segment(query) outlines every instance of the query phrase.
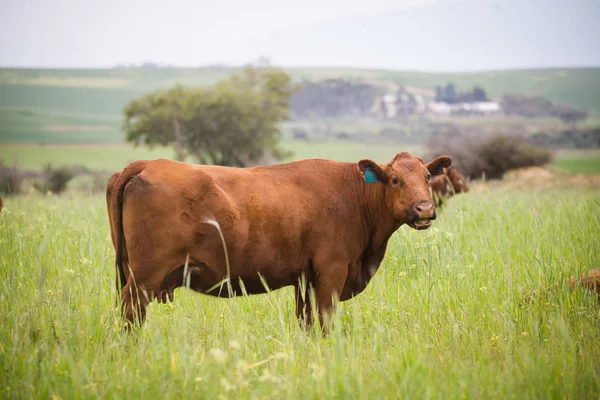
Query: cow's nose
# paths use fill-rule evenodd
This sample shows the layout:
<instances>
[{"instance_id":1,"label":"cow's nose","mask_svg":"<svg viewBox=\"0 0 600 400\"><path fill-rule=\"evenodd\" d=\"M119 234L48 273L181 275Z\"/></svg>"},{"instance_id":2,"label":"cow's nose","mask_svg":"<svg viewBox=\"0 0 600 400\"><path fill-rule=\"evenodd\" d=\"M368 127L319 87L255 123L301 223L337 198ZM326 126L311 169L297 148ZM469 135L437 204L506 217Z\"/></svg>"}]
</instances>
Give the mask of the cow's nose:
<instances>
[{"instance_id":1,"label":"cow's nose","mask_svg":"<svg viewBox=\"0 0 600 400\"><path fill-rule=\"evenodd\" d=\"M429 202L423 202L416 205L416 210L419 214L430 213L433 211L433 204Z\"/></svg>"},{"instance_id":2,"label":"cow's nose","mask_svg":"<svg viewBox=\"0 0 600 400\"><path fill-rule=\"evenodd\" d=\"M416 204L414 209L416 213L420 219L435 219L436 217L435 208L432 202L426 201L422 201L417 204Z\"/></svg>"}]
</instances>

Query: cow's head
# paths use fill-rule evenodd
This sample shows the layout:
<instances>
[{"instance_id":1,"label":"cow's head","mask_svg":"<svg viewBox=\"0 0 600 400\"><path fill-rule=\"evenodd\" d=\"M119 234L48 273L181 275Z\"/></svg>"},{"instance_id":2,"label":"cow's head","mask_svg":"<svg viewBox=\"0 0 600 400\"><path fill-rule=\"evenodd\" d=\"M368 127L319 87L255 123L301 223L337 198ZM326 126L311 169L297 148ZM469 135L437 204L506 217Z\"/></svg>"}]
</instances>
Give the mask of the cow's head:
<instances>
[{"instance_id":1,"label":"cow's head","mask_svg":"<svg viewBox=\"0 0 600 400\"><path fill-rule=\"evenodd\" d=\"M453 187L455 193L466 193L470 190L468 179L463 176L459 171L454 168L447 168L447 175Z\"/></svg>"},{"instance_id":2,"label":"cow's head","mask_svg":"<svg viewBox=\"0 0 600 400\"><path fill-rule=\"evenodd\" d=\"M442 173L444 168L451 166L451 159L446 156L441 156L427 164L420 158L414 157L408 153L403 152L397 154L392 161L385 165L380 165L371 160L365 159L358 162L358 166L360 170L369 184L385 184L385 205L394 218L401 223L406 223L414 229L427 229L436 217L435 207L432 200L429 182L433 177Z\"/></svg>"}]
</instances>

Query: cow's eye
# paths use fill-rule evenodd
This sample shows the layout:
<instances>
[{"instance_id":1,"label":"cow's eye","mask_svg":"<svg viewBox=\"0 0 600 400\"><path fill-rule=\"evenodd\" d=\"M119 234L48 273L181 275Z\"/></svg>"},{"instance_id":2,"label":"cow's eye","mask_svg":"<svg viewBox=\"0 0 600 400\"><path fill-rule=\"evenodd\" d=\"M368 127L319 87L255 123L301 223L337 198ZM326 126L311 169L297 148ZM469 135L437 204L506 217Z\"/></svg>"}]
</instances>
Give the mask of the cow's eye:
<instances>
[{"instance_id":1,"label":"cow's eye","mask_svg":"<svg viewBox=\"0 0 600 400\"><path fill-rule=\"evenodd\" d=\"M392 184L396 185L400 182L399 181L397 177L392 177Z\"/></svg>"},{"instance_id":2,"label":"cow's eye","mask_svg":"<svg viewBox=\"0 0 600 400\"><path fill-rule=\"evenodd\" d=\"M434 177L430 174L428 174L427 179L428 182L430 182L433 178Z\"/></svg>"}]
</instances>

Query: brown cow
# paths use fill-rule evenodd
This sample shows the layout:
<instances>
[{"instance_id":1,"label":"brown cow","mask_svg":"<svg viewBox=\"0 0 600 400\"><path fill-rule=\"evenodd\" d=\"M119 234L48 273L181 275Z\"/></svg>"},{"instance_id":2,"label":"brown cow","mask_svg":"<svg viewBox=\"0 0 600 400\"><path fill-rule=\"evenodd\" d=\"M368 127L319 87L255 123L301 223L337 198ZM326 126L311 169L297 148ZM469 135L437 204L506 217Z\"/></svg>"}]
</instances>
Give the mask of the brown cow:
<instances>
[{"instance_id":1,"label":"brown cow","mask_svg":"<svg viewBox=\"0 0 600 400\"><path fill-rule=\"evenodd\" d=\"M598 301L600 302L600 269L592 269L586 273L582 273L578 280L577 276L573 276L570 278L568 283L571 288L573 288L578 284L582 286L586 289L590 291L595 292L598 297Z\"/></svg>"},{"instance_id":2,"label":"brown cow","mask_svg":"<svg viewBox=\"0 0 600 400\"><path fill-rule=\"evenodd\" d=\"M583 273L578 277L575 275L570 277L570 279L566 282L571 289L575 289L581 287L589 291L595 292L597 296L598 302L600 302L600 269L591 269L587 273ZM559 283L555 283L541 292L541 294L549 293L554 290L558 290L562 287ZM541 291L537 290L525 296L525 302L532 302Z\"/></svg>"},{"instance_id":3,"label":"brown cow","mask_svg":"<svg viewBox=\"0 0 600 400\"><path fill-rule=\"evenodd\" d=\"M437 207L441 207L448 198L456 194L468 192L470 188L467 180L459 171L452 167L445 168L443 173L435 177L431 182L431 186L434 202Z\"/></svg>"},{"instance_id":4,"label":"brown cow","mask_svg":"<svg viewBox=\"0 0 600 400\"><path fill-rule=\"evenodd\" d=\"M0 211L2 211L3 207L3 200L1 196L0 197Z\"/></svg>"},{"instance_id":5,"label":"brown cow","mask_svg":"<svg viewBox=\"0 0 600 400\"><path fill-rule=\"evenodd\" d=\"M428 164L408 153L398 153L389 164L380 165L368 159L353 163L311 159L275 165L244 168L185 164L168 160L136 161L111 177L107 189L107 199L112 238L116 254L117 279L126 320L144 322L147 304L155 298L161 303L172 299L174 289L188 282L191 289L214 296L229 297L234 294L257 294L266 292L263 282L272 290L288 286L295 286L296 316L309 327L314 322L308 289L313 290L322 325L333 314L335 302L347 300L362 292L377 270L384 256L389 238L403 223L417 229L428 229L436 215L429 189L429 180L451 164L450 158L442 155Z\"/></svg>"}]
</instances>

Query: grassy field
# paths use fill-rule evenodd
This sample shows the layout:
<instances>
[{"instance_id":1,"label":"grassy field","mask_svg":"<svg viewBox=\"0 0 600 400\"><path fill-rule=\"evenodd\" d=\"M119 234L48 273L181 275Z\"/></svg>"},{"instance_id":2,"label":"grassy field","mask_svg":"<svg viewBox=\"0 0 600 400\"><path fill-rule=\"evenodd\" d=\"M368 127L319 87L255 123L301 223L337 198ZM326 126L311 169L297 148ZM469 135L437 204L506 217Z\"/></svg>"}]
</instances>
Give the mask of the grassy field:
<instances>
[{"instance_id":1,"label":"grassy field","mask_svg":"<svg viewBox=\"0 0 600 400\"><path fill-rule=\"evenodd\" d=\"M169 148L156 148L151 150L144 147L135 148L125 145L30 145L14 144L12 145L0 145L0 163L11 166L16 161L20 167L30 169L40 169L49 162L56 166L61 165L82 165L95 170L115 171L122 168L130 162L139 159L174 158L174 151ZM289 139L282 142L283 147L294 152L292 159L299 159L315 157L332 159L339 161L357 161L364 158L370 158L382 163L387 162L399 151L408 151L416 155L422 155L423 147L412 145L399 145L395 146L334 140L317 142L310 142ZM561 150L557 154L552 166L572 173L595 174L600 174L600 150Z\"/></svg>"},{"instance_id":2,"label":"grassy field","mask_svg":"<svg viewBox=\"0 0 600 400\"><path fill-rule=\"evenodd\" d=\"M0 145L0 163L11 166L16 160L21 168L41 169L46 163L51 162L55 165L82 165L91 169L112 171L124 168L129 162L139 159L174 158L174 151L170 148L156 148L151 150L144 147L135 148L125 145L48 145L44 146L30 145ZM283 147L295 152L293 159L299 159L315 157L332 159L339 161L357 161L364 158L371 158L382 163L389 161L399 151L408 151L416 154L423 150L417 146L394 146L332 140L333 141L309 142L297 140L287 140L282 143Z\"/></svg>"},{"instance_id":3,"label":"grassy field","mask_svg":"<svg viewBox=\"0 0 600 400\"><path fill-rule=\"evenodd\" d=\"M600 265L600 192L577 190L527 192L482 191L454 197L428 231L416 231L404 226L393 236L383 265L365 292L340 306L333 334L325 339L313 332L305 334L297 326L293 312L293 291L289 288L264 295L230 300L214 299L179 288L171 305L151 304L145 328L135 336L125 335L113 305L115 299L113 257L103 196L5 198L6 209L0 214L0 297L0 398L361 398L402 398L587 399L600 397L600 353L598 304L594 296L581 290L570 290L561 283L570 276ZM525 295L559 282L559 287L527 304Z\"/></svg>"},{"instance_id":4,"label":"grassy field","mask_svg":"<svg viewBox=\"0 0 600 400\"><path fill-rule=\"evenodd\" d=\"M125 145L50 145L46 146L28 145L2 145L0 149L0 161L5 165L12 165L16 161L19 167L30 169L40 169L46 164L50 162L55 166L64 165L81 165L91 169L113 171L122 168L132 161L139 159L174 158L174 151L170 148L159 147L151 150L145 147L133 147Z\"/></svg>"},{"instance_id":5,"label":"grassy field","mask_svg":"<svg viewBox=\"0 0 600 400\"><path fill-rule=\"evenodd\" d=\"M123 143L123 134L119 131L123 106L132 99L156 88L171 86L178 82L190 85L208 85L226 77L239 69L209 67L193 69L175 68L149 69L76 69L68 70L46 69L0 69L0 143ZM476 85L484 87L491 96L500 96L505 93L535 93L545 96L555 102L588 110L591 114L590 121L596 121L600 112L600 68L531 70L444 74L378 70L309 68L289 68L288 72L298 81L305 79L346 78L358 78L381 84L402 84L415 93L431 93L436 85L454 82L460 90L466 90ZM526 121L530 124L544 126L543 121ZM486 119L483 124L493 123ZM501 121L492 124L505 124Z\"/></svg>"},{"instance_id":6,"label":"grassy field","mask_svg":"<svg viewBox=\"0 0 600 400\"><path fill-rule=\"evenodd\" d=\"M570 172L591 175L596 175L600 174L600 150L564 150L558 154L553 163L553 166Z\"/></svg>"},{"instance_id":7,"label":"grassy field","mask_svg":"<svg viewBox=\"0 0 600 400\"><path fill-rule=\"evenodd\" d=\"M24 100L28 98L27 104L34 102L43 107L70 109L66 103L73 103L74 96L66 95L72 93L87 93L74 106L78 109L114 110L121 107L125 96L163 86L170 86L179 81L191 85L209 85L239 70L227 67L205 67L193 69L188 68L134 69L72 69L68 70L46 69L0 69L0 108L5 107L7 102L14 108L18 99L21 107L25 106ZM500 96L506 93L537 93L559 103L585 109L596 114L600 113L600 68L585 68L495 71L460 73L432 73L386 70L366 70L347 68L285 68L296 81L332 78L358 78L380 83L397 83L423 91L433 91L435 86L453 82L461 90L467 90L476 85L484 87L490 96ZM114 96L111 102L103 101L106 96ZM39 92L39 96L33 96L27 91ZM16 95L17 100L10 98Z\"/></svg>"}]
</instances>

